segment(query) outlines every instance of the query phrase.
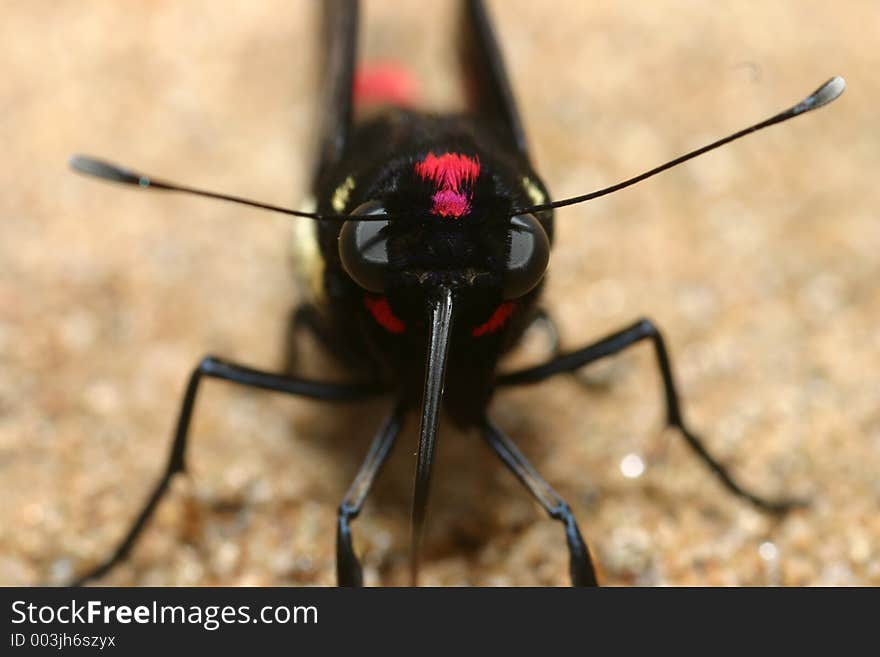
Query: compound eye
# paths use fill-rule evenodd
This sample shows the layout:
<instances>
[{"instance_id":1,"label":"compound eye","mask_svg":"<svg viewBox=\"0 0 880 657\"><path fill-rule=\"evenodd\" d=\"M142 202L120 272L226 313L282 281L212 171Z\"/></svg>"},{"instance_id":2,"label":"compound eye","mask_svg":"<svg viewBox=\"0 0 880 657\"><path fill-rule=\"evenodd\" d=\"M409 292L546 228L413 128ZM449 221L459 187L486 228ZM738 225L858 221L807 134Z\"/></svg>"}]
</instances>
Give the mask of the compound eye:
<instances>
[{"instance_id":1,"label":"compound eye","mask_svg":"<svg viewBox=\"0 0 880 657\"><path fill-rule=\"evenodd\" d=\"M508 253L504 277L503 295L505 299L513 299L521 297L533 289L543 278L549 261L550 243L545 231L535 216L530 214L516 215L511 219L510 232L510 247Z\"/></svg>"},{"instance_id":2,"label":"compound eye","mask_svg":"<svg viewBox=\"0 0 880 657\"><path fill-rule=\"evenodd\" d=\"M388 220L365 221L351 220L344 223L338 238L339 252L342 265L351 278L365 290L376 293L384 292L386 274L389 262L387 228L389 224ZM352 215L372 215L385 213L384 207L377 201L369 201L352 210Z\"/></svg>"}]
</instances>

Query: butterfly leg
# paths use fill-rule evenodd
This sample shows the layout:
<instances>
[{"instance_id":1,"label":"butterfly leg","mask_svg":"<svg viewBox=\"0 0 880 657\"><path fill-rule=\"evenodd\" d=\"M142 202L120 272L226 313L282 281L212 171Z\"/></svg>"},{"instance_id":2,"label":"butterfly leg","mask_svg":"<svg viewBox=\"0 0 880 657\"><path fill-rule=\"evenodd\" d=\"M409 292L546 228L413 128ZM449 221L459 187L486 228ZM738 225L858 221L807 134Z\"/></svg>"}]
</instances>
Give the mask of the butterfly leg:
<instances>
[{"instance_id":1,"label":"butterfly leg","mask_svg":"<svg viewBox=\"0 0 880 657\"><path fill-rule=\"evenodd\" d=\"M678 430L688 444L728 490L764 511L778 513L805 505L805 501L798 499L771 500L751 492L736 482L725 467L711 455L704 445L702 439L692 432L685 424L668 354L662 335L653 322L647 319L642 319L629 326L581 349L555 357L543 364L517 371L501 376L498 381L498 386L525 385L534 384L560 373L573 371L602 358L615 354L643 340L648 340L652 343L661 375L665 399L667 424Z\"/></svg>"},{"instance_id":2,"label":"butterfly leg","mask_svg":"<svg viewBox=\"0 0 880 657\"><path fill-rule=\"evenodd\" d=\"M560 334L557 326L551 315L545 309L539 308L536 312L527 330L537 329L542 331L546 336L548 343L550 354L555 357L561 354L561 345Z\"/></svg>"},{"instance_id":3,"label":"butterfly leg","mask_svg":"<svg viewBox=\"0 0 880 657\"><path fill-rule=\"evenodd\" d=\"M284 363L284 371L292 374L299 371L300 362L298 346L298 339L301 331L305 330L312 335L326 352L332 354L336 346L330 338L319 313L315 306L308 302L297 305L289 315L286 337Z\"/></svg>"},{"instance_id":4,"label":"butterfly leg","mask_svg":"<svg viewBox=\"0 0 880 657\"><path fill-rule=\"evenodd\" d=\"M595 572L589 550L581 535L573 515L569 506L540 475L510 439L490 420L486 417L482 430L483 438L550 516L564 524L568 549L570 554L570 578L573 586L598 586Z\"/></svg>"},{"instance_id":5,"label":"butterfly leg","mask_svg":"<svg viewBox=\"0 0 880 657\"><path fill-rule=\"evenodd\" d=\"M350 524L359 514L374 482L389 455L402 428L405 411L403 405L398 405L377 434L362 465L339 507L337 527L337 582L340 587L363 587L363 578L361 566L353 550Z\"/></svg>"},{"instance_id":6,"label":"butterfly leg","mask_svg":"<svg viewBox=\"0 0 880 657\"><path fill-rule=\"evenodd\" d=\"M192 414L199 386L204 377L226 380L240 385L305 397L317 400L342 402L361 399L383 393L383 389L367 385L351 385L322 383L303 379L272 374L225 361L210 356L202 359L191 374L182 402L172 445L163 475L155 486L148 499L123 539L109 558L99 565L78 578L72 585L78 586L104 575L127 556L165 493L174 475L185 470L185 456Z\"/></svg>"}]
</instances>

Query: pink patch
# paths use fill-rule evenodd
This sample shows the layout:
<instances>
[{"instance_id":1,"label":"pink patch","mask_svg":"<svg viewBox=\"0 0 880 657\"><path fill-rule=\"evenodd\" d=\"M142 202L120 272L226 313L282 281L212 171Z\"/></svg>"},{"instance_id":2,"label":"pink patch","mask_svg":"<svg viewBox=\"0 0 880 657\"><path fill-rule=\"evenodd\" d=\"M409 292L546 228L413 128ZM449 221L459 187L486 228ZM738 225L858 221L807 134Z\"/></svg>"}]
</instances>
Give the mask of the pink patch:
<instances>
[{"instance_id":1,"label":"pink patch","mask_svg":"<svg viewBox=\"0 0 880 657\"><path fill-rule=\"evenodd\" d=\"M444 217L459 218L470 211L474 184L480 173L479 158L455 153L446 153L438 157L430 152L423 160L415 164L415 173L424 180L432 182L437 190L432 198L433 204L432 213Z\"/></svg>"},{"instance_id":2,"label":"pink patch","mask_svg":"<svg viewBox=\"0 0 880 657\"><path fill-rule=\"evenodd\" d=\"M480 337L484 335L493 333L497 331L505 324L512 314L515 308L515 303L508 301L500 304L486 322L474 328L471 334L475 337Z\"/></svg>"},{"instance_id":3,"label":"pink patch","mask_svg":"<svg viewBox=\"0 0 880 657\"><path fill-rule=\"evenodd\" d=\"M432 198L433 202L432 213L438 215L446 217L450 216L457 218L470 211L470 203L468 197L464 194L448 190L441 190L434 194Z\"/></svg>"},{"instance_id":4,"label":"pink patch","mask_svg":"<svg viewBox=\"0 0 880 657\"><path fill-rule=\"evenodd\" d=\"M368 65L358 69L355 74L353 85L354 103L360 106L388 104L405 107L411 107L415 105L418 94L418 88L415 80L406 69L392 62L385 62Z\"/></svg>"}]
</instances>

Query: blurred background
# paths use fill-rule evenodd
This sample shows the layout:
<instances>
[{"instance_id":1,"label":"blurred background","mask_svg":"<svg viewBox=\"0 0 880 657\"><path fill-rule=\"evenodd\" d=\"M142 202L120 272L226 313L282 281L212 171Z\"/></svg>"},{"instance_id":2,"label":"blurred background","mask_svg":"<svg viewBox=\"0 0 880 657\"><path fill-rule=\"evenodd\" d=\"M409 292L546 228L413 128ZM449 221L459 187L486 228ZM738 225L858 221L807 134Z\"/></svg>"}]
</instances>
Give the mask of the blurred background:
<instances>
[{"instance_id":1,"label":"blurred background","mask_svg":"<svg viewBox=\"0 0 880 657\"><path fill-rule=\"evenodd\" d=\"M605 583L615 585L880 585L880 219L877 44L880 5L870 0L835 4L813 0L720 3L674 0L646 3L498 0L489 3L538 166L555 197L571 196L617 181L789 107L835 73L845 76L849 88L836 104L755 135L616 195L560 211L546 300L567 349L579 347L644 315L654 319L667 336L689 422L744 484L768 496L809 496L813 505L780 519L766 516L726 492L674 432L664 430L658 373L645 344L583 373L497 396L492 414L573 507ZM304 202L316 122L318 3L307 0L251 2L5 2L0 41L5 72L0 89L0 493L0 585L62 584L110 554L163 468L184 383L200 357L210 352L269 370L280 366L288 312L301 296L291 272L291 219L197 199L139 192L75 176L65 164L73 151L95 154L173 180L284 205ZM190 475L177 481L129 560L101 582L123 585L333 585L335 512L388 403L327 406L210 382L199 399L189 455ZM423 564L424 585L566 585L568 560L559 523L548 520L475 436L443 428ZM367 59L403 61L421 81L425 106L447 109L459 106L451 3L366 1L362 45ZM406 584L409 513L417 423L414 418L353 532L369 584ZM340 381L345 373L328 371L313 343L304 342L314 372ZM547 348L535 333L515 359L536 361Z\"/></svg>"}]
</instances>

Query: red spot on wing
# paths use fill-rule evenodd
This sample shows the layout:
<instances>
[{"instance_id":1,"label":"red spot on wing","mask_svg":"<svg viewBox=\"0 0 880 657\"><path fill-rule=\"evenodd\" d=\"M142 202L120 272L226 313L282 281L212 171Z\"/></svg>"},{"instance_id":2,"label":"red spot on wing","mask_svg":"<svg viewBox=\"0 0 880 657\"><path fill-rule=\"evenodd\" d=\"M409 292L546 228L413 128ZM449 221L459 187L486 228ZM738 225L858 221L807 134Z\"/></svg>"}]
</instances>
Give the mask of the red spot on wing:
<instances>
[{"instance_id":1,"label":"red spot on wing","mask_svg":"<svg viewBox=\"0 0 880 657\"><path fill-rule=\"evenodd\" d=\"M372 315L376 322L388 331L397 334L404 332L406 327L404 322L395 315L391 308L387 297L383 296L366 295L364 298L365 305Z\"/></svg>"},{"instance_id":2,"label":"red spot on wing","mask_svg":"<svg viewBox=\"0 0 880 657\"><path fill-rule=\"evenodd\" d=\"M424 180L432 182L436 190L432 198L432 213L440 216L458 218L470 212L473 193L473 185L480 173L479 158L456 153L446 153L439 156L430 153L421 161L415 163L415 173Z\"/></svg>"},{"instance_id":3,"label":"red spot on wing","mask_svg":"<svg viewBox=\"0 0 880 657\"><path fill-rule=\"evenodd\" d=\"M487 321L473 329L471 334L475 337L479 337L496 332L505 324L512 314L515 308L515 302L508 301L500 304Z\"/></svg>"},{"instance_id":4,"label":"red spot on wing","mask_svg":"<svg viewBox=\"0 0 880 657\"><path fill-rule=\"evenodd\" d=\"M358 105L375 105L388 104L405 107L415 106L418 95L418 86L415 80L405 68L393 62L380 62L361 67L355 73L353 84L354 103Z\"/></svg>"}]
</instances>

